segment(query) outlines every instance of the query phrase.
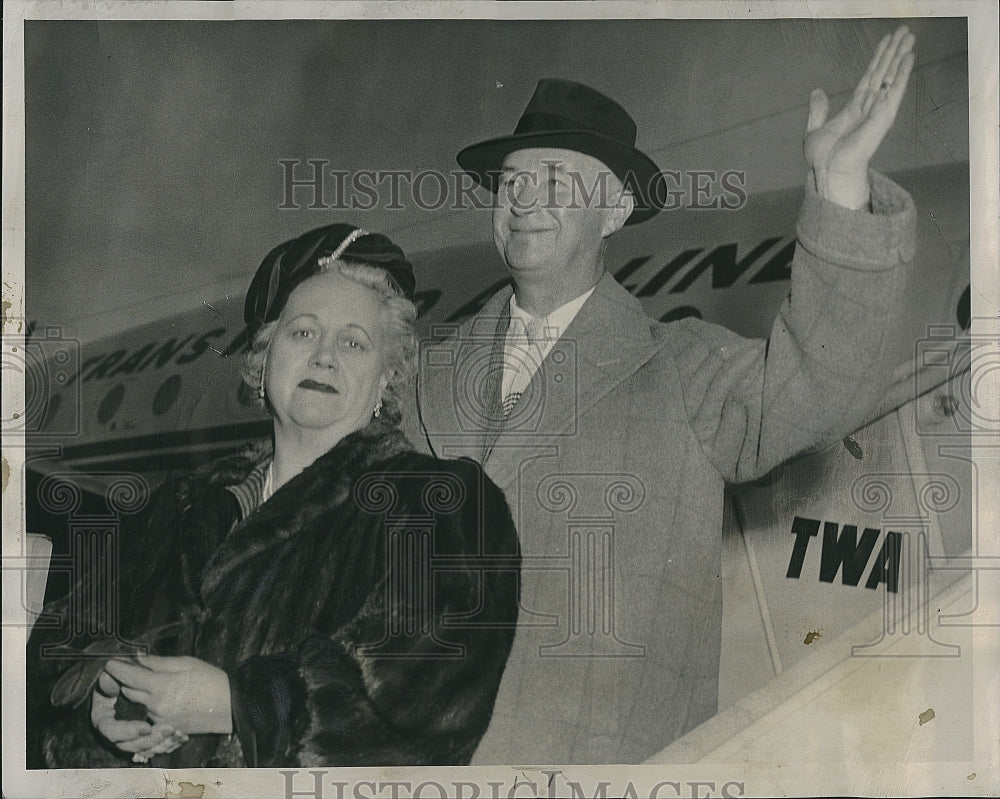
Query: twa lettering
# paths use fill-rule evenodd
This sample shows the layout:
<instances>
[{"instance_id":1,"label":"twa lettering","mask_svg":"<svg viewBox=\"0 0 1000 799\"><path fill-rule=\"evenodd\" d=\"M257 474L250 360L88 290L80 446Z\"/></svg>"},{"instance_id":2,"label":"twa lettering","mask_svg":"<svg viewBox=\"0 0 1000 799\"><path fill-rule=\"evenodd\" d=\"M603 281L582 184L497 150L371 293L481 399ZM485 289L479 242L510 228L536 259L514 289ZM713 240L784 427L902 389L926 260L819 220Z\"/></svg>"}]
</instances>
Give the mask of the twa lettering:
<instances>
[{"instance_id":1,"label":"twa lettering","mask_svg":"<svg viewBox=\"0 0 1000 799\"><path fill-rule=\"evenodd\" d=\"M872 560L871 556L882 533L878 528L865 528L858 541L858 529L856 525L840 525L836 522L827 521L823 523L823 535L819 578L821 582L833 583L839 570L843 585L857 586L871 561L872 565L864 587L874 589L883 581L886 585L887 590L894 593L898 592L902 533L888 531L881 548ZM795 537L786 577L796 579L800 578L807 549L812 539L818 536L821 521L797 516L793 519L791 531Z\"/></svg>"}]
</instances>

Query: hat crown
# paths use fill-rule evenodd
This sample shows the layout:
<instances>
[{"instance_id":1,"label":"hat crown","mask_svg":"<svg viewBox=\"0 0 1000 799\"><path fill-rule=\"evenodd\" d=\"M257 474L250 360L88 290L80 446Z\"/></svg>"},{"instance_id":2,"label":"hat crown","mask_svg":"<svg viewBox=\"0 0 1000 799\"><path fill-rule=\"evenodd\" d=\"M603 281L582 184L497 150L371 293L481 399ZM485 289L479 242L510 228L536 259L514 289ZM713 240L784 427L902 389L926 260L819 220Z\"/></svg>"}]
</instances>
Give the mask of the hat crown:
<instances>
[{"instance_id":1,"label":"hat crown","mask_svg":"<svg viewBox=\"0 0 1000 799\"><path fill-rule=\"evenodd\" d=\"M662 174L654 161L635 146L637 127L631 116L617 103L589 86L560 78L546 78L539 80L513 134L487 140L464 148L457 156L458 164L481 185L496 194L500 185L499 177L506 157L512 153L531 148L553 148L569 150L597 158L631 190L636 205L624 224L634 224L648 219L662 209L662 198L667 196Z\"/></svg>"},{"instance_id":2,"label":"hat crown","mask_svg":"<svg viewBox=\"0 0 1000 799\"><path fill-rule=\"evenodd\" d=\"M603 136L631 147L635 145L637 130L636 124L629 114L617 103L589 86L564 79L547 78L540 80L517 125L514 135L520 135L552 131L586 131Z\"/></svg>"},{"instance_id":3,"label":"hat crown","mask_svg":"<svg viewBox=\"0 0 1000 799\"><path fill-rule=\"evenodd\" d=\"M365 232L350 224L338 223L313 229L272 249L263 260L253 278L244 302L244 318L251 336L265 323L277 319L291 293L300 283L322 271L322 262L333 256L383 269L402 295L412 300L414 296L415 282L412 266L401 249L383 234Z\"/></svg>"}]
</instances>

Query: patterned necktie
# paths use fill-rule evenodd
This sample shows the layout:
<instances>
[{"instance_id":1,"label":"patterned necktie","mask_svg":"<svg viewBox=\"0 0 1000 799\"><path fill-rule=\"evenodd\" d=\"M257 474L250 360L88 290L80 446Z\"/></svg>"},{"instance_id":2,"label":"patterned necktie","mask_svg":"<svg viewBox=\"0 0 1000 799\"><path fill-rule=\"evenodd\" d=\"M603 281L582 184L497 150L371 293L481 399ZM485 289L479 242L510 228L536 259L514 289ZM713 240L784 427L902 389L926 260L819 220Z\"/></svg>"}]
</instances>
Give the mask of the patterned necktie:
<instances>
[{"instance_id":1,"label":"patterned necktie","mask_svg":"<svg viewBox=\"0 0 1000 799\"><path fill-rule=\"evenodd\" d=\"M512 347L513 352L509 356L508 367L514 370L514 374L503 400L502 407L503 418L507 418L523 394L539 365L541 358L540 346L544 336L544 319L532 318L525 322L519 321L523 329L523 336L526 340L526 347L523 339Z\"/></svg>"},{"instance_id":2,"label":"patterned necktie","mask_svg":"<svg viewBox=\"0 0 1000 799\"><path fill-rule=\"evenodd\" d=\"M502 411L504 419L508 417L524 392L520 391L516 391L514 392L510 392L504 399L502 407Z\"/></svg>"}]
</instances>

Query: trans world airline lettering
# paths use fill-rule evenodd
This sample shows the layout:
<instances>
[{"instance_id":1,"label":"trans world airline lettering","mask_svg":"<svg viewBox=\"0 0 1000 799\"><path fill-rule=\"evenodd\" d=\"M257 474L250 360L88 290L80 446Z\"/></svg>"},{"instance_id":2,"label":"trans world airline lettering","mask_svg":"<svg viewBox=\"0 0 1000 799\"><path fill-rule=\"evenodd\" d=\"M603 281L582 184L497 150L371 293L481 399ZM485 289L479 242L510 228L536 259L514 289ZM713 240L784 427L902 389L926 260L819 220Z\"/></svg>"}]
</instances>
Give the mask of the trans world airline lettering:
<instances>
[{"instance_id":1,"label":"trans world airline lettering","mask_svg":"<svg viewBox=\"0 0 1000 799\"><path fill-rule=\"evenodd\" d=\"M763 240L742 258L737 258L737 243L720 245L701 257L671 288L669 293L684 293L697 278L707 271L711 270L711 285L713 289L728 288L767 252L783 239L776 237ZM663 266L642 287L624 282L649 260L650 256L643 256L632 259L614 274L616 279L639 298L656 295L686 265L704 252L703 248L686 249ZM771 256L747 282L751 284L787 280L791 277L790 267L794 253L796 241L792 240Z\"/></svg>"},{"instance_id":2,"label":"trans world airline lettering","mask_svg":"<svg viewBox=\"0 0 1000 799\"><path fill-rule=\"evenodd\" d=\"M198 336L190 335L181 339L171 338L165 341L153 341L134 351L122 349L89 357L82 363L79 372L67 381L67 385L72 384L81 374L83 382L139 373L151 366L158 369L172 363L176 365L185 365L196 360L212 347L213 342L221 340L227 332L226 327L216 327Z\"/></svg>"},{"instance_id":3,"label":"trans world airline lettering","mask_svg":"<svg viewBox=\"0 0 1000 799\"><path fill-rule=\"evenodd\" d=\"M615 278L640 299L652 297L668 286L673 278L682 275L669 289L670 294L684 293L703 273L710 272L712 289L728 289L756 263L760 266L747 281L751 284L789 280L795 241L790 239L781 247L775 247L783 238L774 237L763 240L740 258L736 243L723 244L707 251L703 248L686 249L669 260L641 285L626 282L653 257L646 255L633 258L615 272ZM247 344L244 332L222 347L228 330L224 327L215 327L201 334L150 342L134 350L122 349L98 354L85 359L78 373L84 383L140 373L148 369L160 369L172 364L181 366L194 362L210 350L229 357ZM458 321L478 311L506 279L490 286L452 313L445 321ZM443 293L437 288L417 293L417 303L422 315L436 305ZM668 310L659 320L666 321L692 315L701 316L699 311L689 305ZM77 380L75 375L68 384Z\"/></svg>"},{"instance_id":4,"label":"trans world airline lettering","mask_svg":"<svg viewBox=\"0 0 1000 799\"><path fill-rule=\"evenodd\" d=\"M738 243L722 244L706 252L705 248L685 249L657 269L652 277L641 283L629 282L651 259L653 255L644 255L632 258L614 273L615 279L641 300L658 294L678 275L683 274L669 289L668 294L684 293L704 272L710 272L712 289L725 289L730 287L755 264L760 263L759 267L747 281L748 285L790 280L796 241L772 236L763 240L742 257L738 257ZM450 322L458 321L477 312L486 302L508 280L504 279L486 288L450 315L445 321ZM686 316L702 316L699 310L691 306L686 305L670 309L659 318L666 323ZM784 246L776 247L783 240Z\"/></svg>"}]
</instances>

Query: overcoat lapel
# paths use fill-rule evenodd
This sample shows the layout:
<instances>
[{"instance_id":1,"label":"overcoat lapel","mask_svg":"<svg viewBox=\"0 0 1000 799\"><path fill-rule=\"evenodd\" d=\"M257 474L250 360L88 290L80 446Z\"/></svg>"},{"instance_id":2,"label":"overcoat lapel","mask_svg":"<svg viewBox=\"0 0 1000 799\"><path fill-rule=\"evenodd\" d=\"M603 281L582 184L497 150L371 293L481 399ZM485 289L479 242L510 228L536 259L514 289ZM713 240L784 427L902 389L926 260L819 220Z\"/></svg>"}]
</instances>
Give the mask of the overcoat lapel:
<instances>
[{"instance_id":1,"label":"overcoat lapel","mask_svg":"<svg viewBox=\"0 0 1000 799\"><path fill-rule=\"evenodd\" d=\"M562 436L575 433L580 418L617 386L632 375L664 346L664 342L655 340L650 330L650 321L639 302L607 272L596 285L595 290L547 356L511 416L513 422L519 406L527 401L534 404L534 408L521 408L521 424L506 425L497 438L488 457L483 463L488 475L502 487L510 485L516 477L517 468L526 455L525 446L538 453Z\"/></svg>"},{"instance_id":2,"label":"overcoat lapel","mask_svg":"<svg viewBox=\"0 0 1000 799\"><path fill-rule=\"evenodd\" d=\"M507 285L491 297L476 315L460 325L443 341L426 342L422 345L417 381L418 408L421 425L436 455L443 458L467 457L481 463L487 460L503 423L502 404L503 342L510 322L509 301L513 293L512 287Z\"/></svg>"},{"instance_id":3,"label":"overcoat lapel","mask_svg":"<svg viewBox=\"0 0 1000 799\"><path fill-rule=\"evenodd\" d=\"M580 417L657 353L665 343L655 340L641 304L606 273L563 335L547 355L507 420L503 419L501 391L504 337L510 322L509 301L513 291L509 285L493 296L476 316L461 325L447 341L433 344L422 356L419 377L420 415L434 449L440 457L469 457L483 464L488 475L503 488L510 485L528 452L540 453L564 435L572 435ZM436 372L447 369L447 379Z\"/></svg>"},{"instance_id":4,"label":"overcoat lapel","mask_svg":"<svg viewBox=\"0 0 1000 799\"><path fill-rule=\"evenodd\" d=\"M592 294L544 360L507 420L502 417L503 344L510 321L511 286L506 286L490 298L478 314L466 322L446 341L434 343L422 353L419 376L420 417L435 451L441 457L467 457L482 463L488 475L504 489L513 482L519 464L532 452L541 453L561 436L572 435L581 416L655 355L663 345L650 333L650 322L638 300L621 287L611 274L604 274Z\"/></svg>"},{"instance_id":5,"label":"overcoat lapel","mask_svg":"<svg viewBox=\"0 0 1000 799\"><path fill-rule=\"evenodd\" d=\"M484 464L489 458L494 445L504 426L503 397L502 385L503 381L505 339L511 323L509 300L501 308L497 318L490 355L488 373L486 377L487 383L485 390L485 424L478 461Z\"/></svg>"}]
</instances>

